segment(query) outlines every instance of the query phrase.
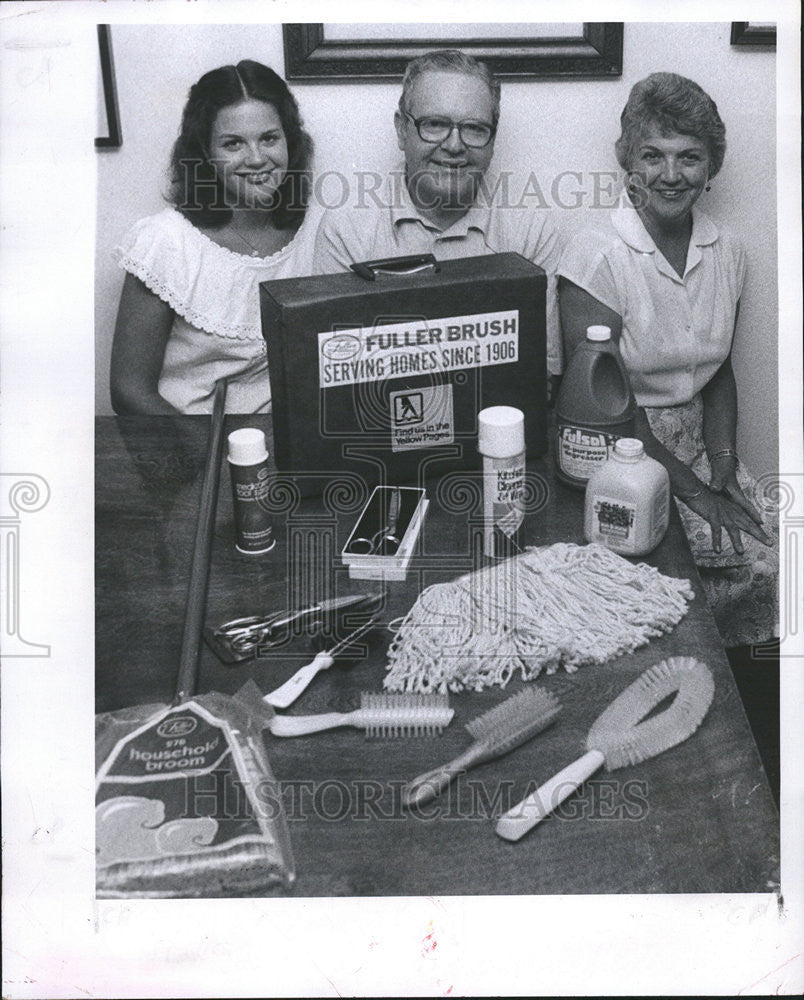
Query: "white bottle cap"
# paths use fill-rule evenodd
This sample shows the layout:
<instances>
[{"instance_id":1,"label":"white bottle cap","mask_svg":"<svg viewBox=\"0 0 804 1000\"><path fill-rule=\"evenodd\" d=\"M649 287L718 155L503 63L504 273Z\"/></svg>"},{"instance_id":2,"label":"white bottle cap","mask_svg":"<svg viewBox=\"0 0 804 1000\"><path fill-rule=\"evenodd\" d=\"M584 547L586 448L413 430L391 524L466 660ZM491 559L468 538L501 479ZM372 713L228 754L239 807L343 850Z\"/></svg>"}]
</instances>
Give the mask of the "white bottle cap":
<instances>
[{"instance_id":1,"label":"white bottle cap","mask_svg":"<svg viewBox=\"0 0 804 1000\"><path fill-rule=\"evenodd\" d=\"M256 428L245 427L231 432L228 436L228 458L231 463L245 466L257 464L267 459L268 455L264 432Z\"/></svg>"},{"instance_id":2,"label":"white bottle cap","mask_svg":"<svg viewBox=\"0 0 804 1000\"><path fill-rule=\"evenodd\" d=\"M600 325L592 325L587 328L586 334L587 340L592 341L599 342L608 341L611 337L611 331L608 326Z\"/></svg>"},{"instance_id":3,"label":"white bottle cap","mask_svg":"<svg viewBox=\"0 0 804 1000\"><path fill-rule=\"evenodd\" d=\"M481 454L494 458L505 458L517 455L525 451L524 424L524 416L521 410L508 406L492 406L478 412L478 449Z\"/></svg>"},{"instance_id":4,"label":"white bottle cap","mask_svg":"<svg viewBox=\"0 0 804 1000\"><path fill-rule=\"evenodd\" d=\"M644 452L643 442L639 439L627 438L620 438L615 442L614 451L617 456L627 459L635 459L641 457Z\"/></svg>"}]
</instances>

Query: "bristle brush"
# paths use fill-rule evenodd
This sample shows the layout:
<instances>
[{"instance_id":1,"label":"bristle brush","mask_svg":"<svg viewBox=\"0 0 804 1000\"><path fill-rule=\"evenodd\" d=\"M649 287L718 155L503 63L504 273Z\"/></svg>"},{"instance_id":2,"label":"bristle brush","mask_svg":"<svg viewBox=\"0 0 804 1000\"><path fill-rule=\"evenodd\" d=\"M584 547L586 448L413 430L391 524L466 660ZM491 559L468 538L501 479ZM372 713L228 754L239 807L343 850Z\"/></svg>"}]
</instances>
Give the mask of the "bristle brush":
<instances>
[{"instance_id":1,"label":"bristle brush","mask_svg":"<svg viewBox=\"0 0 804 1000\"><path fill-rule=\"evenodd\" d=\"M465 727L475 740L466 751L448 763L424 773L405 785L402 791L402 804L406 806L421 805L437 795L458 775L471 767L503 755L539 733L553 722L561 709L555 695L540 688L532 687L525 689L468 723Z\"/></svg>"},{"instance_id":2,"label":"bristle brush","mask_svg":"<svg viewBox=\"0 0 804 1000\"><path fill-rule=\"evenodd\" d=\"M453 718L454 710L449 707L448 696L443 694L375 694L363 692L360 708L346 713L327 713L299 716L274 715L267 724L273 736L293 737L345 726L365 729L366 737L427 736L438 735Z\"/></svg>"},{"instance_id":3,"label":"bristle brush","mask_svg":"<svg viewBox=\"0 0 804 1000\"><path fill-rule=\"evenodd\" d=\"M646 671L614 700L593 723L586 740L586 753L504 814L496 823L495 832L506 840L517 841L551 812L605 763L607 770L613 770L648 759L681 742L694 733L707 713L714 694L714 683L710 668L691 657L674 657L655 665ZM674 700L666 709L646 718L662 701L674 694Z\"/></svg>"}]
</instances>

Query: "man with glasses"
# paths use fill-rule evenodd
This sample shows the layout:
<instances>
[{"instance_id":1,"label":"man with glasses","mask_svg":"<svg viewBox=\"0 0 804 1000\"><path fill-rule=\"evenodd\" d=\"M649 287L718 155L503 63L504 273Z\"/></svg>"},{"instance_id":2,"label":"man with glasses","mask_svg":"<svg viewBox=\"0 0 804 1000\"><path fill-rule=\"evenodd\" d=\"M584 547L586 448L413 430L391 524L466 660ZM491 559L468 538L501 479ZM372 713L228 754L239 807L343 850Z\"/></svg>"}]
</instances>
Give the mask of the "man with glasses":
<instances>
[{"instance_id":1,"label":"man with glasses","mask_svg":"<svg viewBox=\"0 0 804 1000\"><path fill-rule=\"evenodd\" d=\"M317 236L314 268L317 273L334 273L360 261L429 253L439 260L515 251L543 268L548 274L547 321L547 363L550 374L561 372L561 353L554 276L559 250L556 232L547 211L499 196L505 188L483 183L492 158L500 108L500 86L486 65L456 50L439 50L417 58L408 63L398 108L394 120L399 146L405 157L405 175L391 174L382 191L352 190L346 204L325 211Z\"/></svg>"}]
</instances>

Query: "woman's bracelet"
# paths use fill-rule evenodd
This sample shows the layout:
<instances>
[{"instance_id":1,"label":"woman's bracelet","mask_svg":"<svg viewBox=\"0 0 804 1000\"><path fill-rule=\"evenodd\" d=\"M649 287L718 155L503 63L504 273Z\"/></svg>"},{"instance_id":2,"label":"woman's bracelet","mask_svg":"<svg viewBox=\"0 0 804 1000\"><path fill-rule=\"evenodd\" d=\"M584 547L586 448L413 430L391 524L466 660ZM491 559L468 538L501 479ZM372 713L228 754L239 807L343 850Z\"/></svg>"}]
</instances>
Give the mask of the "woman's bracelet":
<instances>
[{"instance_id":1,"label":"woman's bracelet","mask_svg":"<svg viewBox=\"0 0 804 1000\"><path fill-rule=\"evenodd\" d=\"M739 465L739 459L736 451L731 448L725 448L719 450L712 454L709 458L710 463L718 458L725 457L733 458Z\"/></svg>"}]
</instances>

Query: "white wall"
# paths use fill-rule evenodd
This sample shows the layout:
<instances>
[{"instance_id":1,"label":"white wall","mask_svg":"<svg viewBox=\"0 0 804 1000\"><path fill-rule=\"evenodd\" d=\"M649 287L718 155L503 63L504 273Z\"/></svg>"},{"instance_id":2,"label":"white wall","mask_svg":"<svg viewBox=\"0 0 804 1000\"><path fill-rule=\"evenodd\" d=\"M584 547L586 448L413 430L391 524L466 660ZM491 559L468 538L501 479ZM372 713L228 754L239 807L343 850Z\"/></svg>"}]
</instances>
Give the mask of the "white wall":
<instances>
[{"instance_id":1,"label":"white wall","mask_svg":"<svg viewBox=\"0 0 804 1000\"><path fill-rule=\"evenodd\" d=\"M533 171L561 226L570 229L583 221L584 211L556 206L551 191L556 178L568 171L581 171L583 182L565 176L558 193L564 205L573 204L572 190L580 188L589 206L593 171L617 171L613 150L621 111L632 84L654 70L671 70L693 78L714 97L727 127L728 149L724 168L699 204L716 218L728 223L742 238L749 251L749 268L733 360L740 394L739 451L757 474L777 468L777 315L775 147L775 53L730 46L728 23L625 23L623 77L617 81L503 81L502 115L494 162L524 181ZM109 353L122 275L110 259L111 247L131 222L162 207L166 164L189 86L206 70L245 58L254 58L284 72L280 25L115 25L112 34L124 142L121 149L98 153L98 219L96 289L97 413L110 413L108 389ZM399 83L296 84L293 88L317 148L318 171L386 170L399 165L392 123Z\"/></svg>"}]
</instances>

